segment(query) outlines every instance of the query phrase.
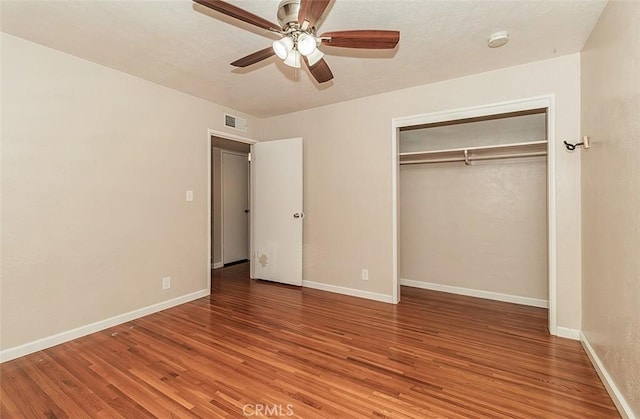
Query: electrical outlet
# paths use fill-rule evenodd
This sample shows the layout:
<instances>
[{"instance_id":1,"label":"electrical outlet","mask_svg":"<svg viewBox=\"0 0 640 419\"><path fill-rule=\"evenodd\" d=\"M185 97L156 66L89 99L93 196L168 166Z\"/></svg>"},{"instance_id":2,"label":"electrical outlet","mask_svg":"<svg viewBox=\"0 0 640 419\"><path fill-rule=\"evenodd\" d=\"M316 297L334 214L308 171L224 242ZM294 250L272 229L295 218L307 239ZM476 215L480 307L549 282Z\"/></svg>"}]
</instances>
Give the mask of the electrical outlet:
<instances>
[{"instance_id":1,"label":"electrical outlet","mask_svg":"<svg viewBox=\"0 0 640 419\"><path fill-rule=\"evenodd\" d=\"M163 277L162 280L162 289L165 290L170 288L171 284L171 278L169 277Z\"/></svg>"},{"instance_id":2,"label":"electrical outlet","mask_svg":"<svg viewBox=\"0 0 640 419\"><path fill-rule=\"evenodd\" d=\"M362 280L366 280L370 279L367 277L369 276L368 273L368 269L362 269Z\"/></svg>"}]
</instances>

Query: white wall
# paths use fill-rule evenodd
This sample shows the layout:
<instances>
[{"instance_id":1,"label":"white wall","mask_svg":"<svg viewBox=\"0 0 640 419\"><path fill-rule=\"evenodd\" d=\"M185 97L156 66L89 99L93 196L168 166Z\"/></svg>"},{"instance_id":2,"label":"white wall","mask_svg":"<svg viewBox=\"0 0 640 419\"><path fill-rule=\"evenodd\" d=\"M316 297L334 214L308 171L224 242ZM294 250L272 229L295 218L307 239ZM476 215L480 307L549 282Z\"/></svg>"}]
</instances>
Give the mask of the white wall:
<instances>
[{"instance_id":1,"label":"white wall","mask_svg":"<svg viewBox=\"0 0 640 419\"><path fill-rule=\"evenodd\" d=\"M584 48L582 55L582 133L591 137L592 148L582 151L583 265L583 333L616 387L623 402L618 404L629 415L640 417L640 166L638 162L640 148L640 1L611 1L607 5Z\"/></svg>"},{"instance_id":2,"label":"white wall","mask_svg":"<svg viewBox=\"0 0 640 419\"><path fill-rule=\"evenodd\" d=\"M1 346L3 350L198 291L206 292L209 272L207 250L207 188L208 128L224 131L222 113L231 110L96 64L2 33L2 166ZM172 276L171 289L161 290L162 276ZM186 189L194 190L194 202L185 202ZM256 127L260 121L241 115L250 120L249 127Z\"/></svg>"},{"instance_id":3,"label":"white wall","mask_svg":"<svg viewBox=\"0 0 640 419\"><path fill-rule=\"evenodd\" d=\"M400 219L400 262L401 278L413 281L484 291L538 300L539 305L548 299L547 230L547 166L544 158L532 161L510 159L506 161L497 160L466 166L462 163L409 165L401 166L399 195Z\"/></svg>"},{"instance_id":4,"label":"white wall","mask_svg":"<svg viewBox=\"0 0 640 419\"><path fill-rule=\"evenodd\" d=\"M580 265L580 155L565 153L561 139L578 140L580 132L580 57L576 54L378 95L263 120L261 138L266 140L302 136L305 142L304 159L305 214L304 261L303 279L317 282L392 296L392 241L391 128L392 118L455 109L550 94L555 94L557 112L556 117L557 158L556 162L558 247L557 289L559 326L579 330L581 320ZM369 268L369 281L361 280L361 268ZM337 76L333 88L340 88L340 80Z\"/></svg>"}]
</instances>

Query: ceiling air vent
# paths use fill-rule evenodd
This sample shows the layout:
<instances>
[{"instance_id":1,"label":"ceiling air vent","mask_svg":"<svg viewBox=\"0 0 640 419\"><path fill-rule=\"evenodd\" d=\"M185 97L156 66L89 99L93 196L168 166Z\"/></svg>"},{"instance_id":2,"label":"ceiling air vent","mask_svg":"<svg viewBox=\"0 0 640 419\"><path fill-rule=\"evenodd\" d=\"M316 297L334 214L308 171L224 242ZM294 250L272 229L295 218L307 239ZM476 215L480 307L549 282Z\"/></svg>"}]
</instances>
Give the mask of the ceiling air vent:
<instances>
[{"instance_id":1,"label":"ceiling air vent","mask_svg":"<svg viewBox=\"0 0 640 419\"><path fill-rule=\"evenodd\" d=\"M227 127L233 128L237 130L244 131L242 132L246 131L246 120L232 115L226 114L224 116L224 125Z\"/></svg>"}]
</instances>

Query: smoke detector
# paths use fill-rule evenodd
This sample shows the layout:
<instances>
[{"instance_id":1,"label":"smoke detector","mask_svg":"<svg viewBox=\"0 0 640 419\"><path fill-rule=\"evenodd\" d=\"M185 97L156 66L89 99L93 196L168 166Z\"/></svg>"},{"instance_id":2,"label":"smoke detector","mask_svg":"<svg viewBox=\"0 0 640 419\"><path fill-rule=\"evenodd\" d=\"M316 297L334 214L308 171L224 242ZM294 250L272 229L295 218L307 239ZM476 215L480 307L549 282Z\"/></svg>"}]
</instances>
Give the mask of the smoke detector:
<instances>
[{"instance_id":1,"label":"smoke detector","mask_svg":"<svg viewBox=\"0 0 640 419\"><path fill-rule=\"evenodd\" d=\"M500 31L494 33L490 35L487 41L488 43L488 47L492 48L496 48L500 47L504 45L508 42L509 38L509 35L507 31Z\"/></svg>"}]
</instances>

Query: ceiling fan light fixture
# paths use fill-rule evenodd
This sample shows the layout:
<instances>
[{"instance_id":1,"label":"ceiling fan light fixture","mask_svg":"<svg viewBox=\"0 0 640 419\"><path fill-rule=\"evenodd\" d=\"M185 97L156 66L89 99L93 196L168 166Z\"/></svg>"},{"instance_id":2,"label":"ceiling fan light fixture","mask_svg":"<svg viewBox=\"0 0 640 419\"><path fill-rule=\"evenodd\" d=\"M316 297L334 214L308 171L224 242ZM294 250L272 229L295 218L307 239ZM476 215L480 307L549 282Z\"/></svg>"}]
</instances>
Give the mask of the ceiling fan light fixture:
<instances>
[{"instance_id":1,"label":"ceiling fan light fixture","mask_svg":"<svg viewBox=\"0 0 640 419\"><path fill-rule=\"evenodd\" d=\"M307 55L307 59L309 66L313 66L324 57L324 55L320 50L316 48L311 54Z\"/></svg>"},{"instance_id":2,"label":"ceiling fan light fixture","mask_svg":"<svg viewBox=\"0 0 640 419\"><path fill-rule=\"evenodd\" d=\"M310 75L319 83L324 83L334 79L333 74L318 48L323 44L335 47L367 49L395 49L400 39L400 32L395 30L365 29L330 31L316 35L317 26L330 5L331 0L279 0L277 17L279 24L274 23L233 4L226 0L192 0L195 2L225 16L266 31L277 34L282 37L269 46L232 62L231 66L243 68L271 58L276 55L288 66L301 69L303 62L308 67ZM235 3L241 0L231 0Z\"/></svg>"},{"instance_id":3,"label":"ceiling fan light fixture","mask_svg":"<svg viewBox=\"0 0 640 419\"><path fill-rule=\"evenodd\" d=\"M297 43L297 48L300 53L305 56L308 56L314 52L317 48L317 42L316 38L312 35L307 33L303 33L298 36Z\"/></svg>"},{"instance_id":4,"label":"ceiling fan light fixture","mask_svg":"<svg viewBox=\"0 0 640 419\"><path fill-rule=\"evenodd\" d=\"M273 42L273 49L275 53L280 59L285 60L292 51L294 46L293 40L289 37L284 37L281 39Z\"/></svg>"},{"instance_id":5,"label":"ceiling fan light fixture","mask_svg":"<svg viewBox=\"0 0 640 419\"><path fill-rule=\"evenodd\" d=\"M301 55L299 51L295 49L292 49L284 61L284 64L294 68L301 68Z\"/></svg>"}]
</instances>

